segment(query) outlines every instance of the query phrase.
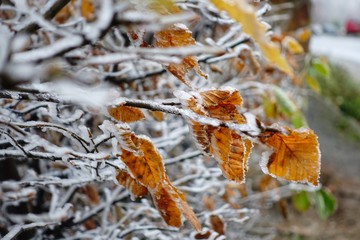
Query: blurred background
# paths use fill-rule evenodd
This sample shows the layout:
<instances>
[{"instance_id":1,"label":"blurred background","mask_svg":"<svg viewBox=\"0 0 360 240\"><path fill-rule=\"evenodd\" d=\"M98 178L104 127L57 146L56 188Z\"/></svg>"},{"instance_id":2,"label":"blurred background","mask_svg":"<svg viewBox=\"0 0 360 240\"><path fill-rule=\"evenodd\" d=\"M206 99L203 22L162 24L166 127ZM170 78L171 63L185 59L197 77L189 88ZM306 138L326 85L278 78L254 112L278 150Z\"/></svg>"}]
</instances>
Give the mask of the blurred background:
<instances>
[{"instance_id":1,"label":"blurred background","mask_svg":"<svg viewBox=\"0 0 360 240\"><path fill-rule=\"evenodd\" d=\"M296 211L288 213L285 220L278 220L277 227L280 233L276 238L281 239L360 239L360 221L358 221L360 200L360 73L360 0L272 0L273 7L271 11L276 14L269 14L269 21L276 26L274 31L297 32L302 35L307 31L311 32L311 37L302 43L309 53L302 75L312 90L305 93L307 101L304 105L304 110L310 127L318 134L322 156L322 162L321 181L324 187L330 191L336 200L336 211L328 219L320 219L315 210L311 209L300 214Z\"/></svg>"}]
</instances>

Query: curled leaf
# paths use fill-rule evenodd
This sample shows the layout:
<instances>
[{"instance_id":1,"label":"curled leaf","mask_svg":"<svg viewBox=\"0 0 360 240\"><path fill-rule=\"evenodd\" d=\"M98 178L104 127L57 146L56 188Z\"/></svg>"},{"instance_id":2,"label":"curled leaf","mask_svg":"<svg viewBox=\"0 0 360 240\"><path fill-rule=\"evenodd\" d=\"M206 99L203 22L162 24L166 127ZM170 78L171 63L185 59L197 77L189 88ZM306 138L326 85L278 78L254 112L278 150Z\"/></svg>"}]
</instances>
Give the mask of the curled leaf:
<instances>
[{"instance_id":1,"label":"curled leaf","mask_svg":"<svg viewBox=\"0 0 360 240\"><path fill-rule=\"evenodd\" d=\"M287 133L280 132L273 132L268 134L270 135L261 137L261 141L273 149L273 151L269 157L264 156L261 165L264 172L276 177L291 181L300 182L305 182L317 186L320 172L320 155L319 144L317 140L317 137L312 130L303 129L295 130L287 129Z\"/></svg>"},{"instance_id":2,"label":"curled leaf","mask_svg":"<svg viewBox=\"0 0 360 240\"><path fill-rule=\"evenodd\" d=\"M167 29L158 32L154 34L155 42L155 46L162 48L179 47L195 45L195 39L192 38L192 34L190 30L186 26L182 24L175 24L175 25ZM167 70L171 73L182 82L188 86L188 87L192 88L191 85L186 76L186 73L192 69L194 69L201 77L207 78L207 75L202 72L195 56L190 56L183 58L182 62L178 64L174 63L167 66Z\"/></svg>"}]
</instances>

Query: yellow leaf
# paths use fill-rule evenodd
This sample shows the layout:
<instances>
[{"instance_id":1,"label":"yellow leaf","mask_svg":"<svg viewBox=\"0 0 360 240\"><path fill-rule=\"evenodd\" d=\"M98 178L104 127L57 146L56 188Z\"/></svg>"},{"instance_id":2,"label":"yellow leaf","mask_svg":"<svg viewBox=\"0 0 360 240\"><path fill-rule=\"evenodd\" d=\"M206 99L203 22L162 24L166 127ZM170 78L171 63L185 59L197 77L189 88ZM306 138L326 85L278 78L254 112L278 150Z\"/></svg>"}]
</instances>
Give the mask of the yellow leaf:
<instances>
[{"instance_id":1,"label":"yellow leaf","mask_svg":"<svg viewBox=\"0 0 360 240\"><path fill-rule=\"evenodd\" d=\"M303 47L301 46L297 40L292 37L288 36L287 36L283 39L282 43L287 50L292 54L302 54L304 51Z\"/></svg>"},{"instance_id":2,"label":"yellow leaf","mask_svg":"<svg viewBox=\"0 0 360 240\"><path fill-rule=\"evenodd\" d=\"M317 93L320 93L321 89L319 84L317 80L311 76L309 75L306 76L306 81L309 87Z\"/></svg>"},{"instance_id":3,"label":"yellow leaf","mask_svg":"<svg viewBox=\"0 0 360 240\"><path fill-rule=\"evenodd\" d=\"M137 108L127 106L119 105L115 107L110 106L109 108L108 106L108 111L110 115L111 116L115 119L124 122L133 122L138 121L144 118L145 117L141 110Z\"/></svg>"},{"instance_id":4,"label":"yellow leaf","mask_svg":"<svg viewBox=\"0 0 360 240\"><path fill-rule=\"evenodd\" d=\"M301 129L295 130L287 129L287 133L277 132L270 132L268 136L261 137L261 141L272 148L273 152L268 159L264 159L262 163L263 171L267 172L272 175L286 180L300 182L307 182L317 186L320 172L320 155L319 144L317 140L317 137L312 130Z\"/></svg>"},{"instance_id":5,"label":"yellow leaf","mask_svg":"<svg viewBox=\"0 0 360 240\"><path fill-rule=\"evenodd\" d=\"M172 0L143 0L144 2L148 2L148 8L160 14L165 15L175 14L181 12L181 9L177 6L176 6Z\"/></svg>"},{"instance_id":6,"label":"yellow leaf","mask_svg":"<svg viewBox=\"0 0 360 240\"><path fill-rule=\"evenodd\" d=\"M312 30L308 28L304 28L299 30L298 30L296 34L297 39L301 42L304 43L308 42L312 34L311 31Z\"/></svg>"},{"instance_id":7,"label":"yellow leaf","mask_svg":"<svg viewBox=\"0 0 360 240\"><path fill-rule=\"evenodd\" d=\"M242 25L243 31L255 40L266 59L271 63L276 65L279 69L291 76L293 75L293 71L291 67L287 62L285 58L281 54L280 49L274 44L266 37L267 28L257 18L254 8L244 0L211 0L212 3L220 10L226 11L228 15Z\"/></svg>"}]
</instances>

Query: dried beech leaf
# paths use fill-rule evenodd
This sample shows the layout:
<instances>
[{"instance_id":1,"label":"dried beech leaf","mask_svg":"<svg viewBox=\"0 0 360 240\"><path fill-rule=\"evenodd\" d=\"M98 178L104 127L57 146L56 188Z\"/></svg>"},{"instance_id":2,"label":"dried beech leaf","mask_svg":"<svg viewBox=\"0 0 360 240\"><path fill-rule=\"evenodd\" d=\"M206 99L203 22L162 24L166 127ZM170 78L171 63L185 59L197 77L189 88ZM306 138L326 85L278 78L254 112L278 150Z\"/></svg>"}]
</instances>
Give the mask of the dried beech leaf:
<instances>
[{"instance_id":1,"label":"dried beech leaf","mask_svg":"<svg viewBox=\"0 0 360 240\"><path fill-rule=\"evenodd\" d=\"M155 46L162 48L181 47L195 45L195 40L192 36L191 32L185 25L181 24L177 24L167 29L165 29L154 34L155 42ZM207 78L207 75L202 72L195 56L190 56L183 58L182 62L178 64L169 64L166 69L182 82L191 88L191 85L186 76L186 73L192 69L194 69L201 77Z\"/></svg>"},{"instance_id":2,"label":"dried beech leaf","mask_svg":"<svg viewBox=\"0 0 360 240\"><path fill-rule=\"evenodd\" d=\"M144 114L143 113L140 109L132 107L120 105L119 105L115 107L109 107L108 110L110 116L119 121L126 122L133 122L138 121L144 118Z\"/></svg>"},{"instance_id":3,"label":"dried beech leaf","mask_svg":"<svg viewBox=\"0 0 360 240\"><path fill-rule=\"evenodd\" d=\"M131 152L125 149L122 149L121 159L127 166L130 171L132 176L139 182L150 189L154 189L159 183L165 179L165 173L164 166L162 161L162 157L153 144L147 137L143 136L137 136L132 140L136 145L140 147L142 154L138 156Z\"/></svg>"},{"instance_id":4,"label":"dried beech leaf","mask_svg":"<svg viewBox=\"0 0 360 240\"><path fill-rule=\"evenodd\" d=\"M245 173L247 170L247 162L252 146L251 141L242 139L236 132L225 127L216 127L203 124L192 120L189 121L192 133L196 141L197 146L209 156L214 156L218 163L225 177L231 180L242 182L245 180ZM237 123L241 124L246 122L244 118L236 108L242 105L242 99L238 91L233 88L228 87L221 89L204 91L199 93L193 92L190 94L185 94L177 93L175 94L180 100L185 107L200 115L204 115L224 121Z\"/></svg>"},{"instance_id":5,"label":"dried beech leaf","mask_svg":"<svg viewBox=\"0 0 360 240\"><path fill-rule=\"evenodd\" d=\"M100 202L100 197L98 192L94 184L89 184L85 186L85 192L89 199L92 204L99 204Z\"/></svg>"},{"instance_id":6,"label":"dried beech leaf","mask_svg":"<svg viewBox=\"0 0 360 240\"><path fill-rule=\"evenodd\" d=\"M159 111L149 111L149 113L153 118L156 121L160 122L164 121L165 117L165 114L163 112Z\"/></svg>"},{"instance_id":7,"label":"dried beech leaf","mask_svg":"<svg viewBox=\"0 0 360 240\"><path fill-rule=\"evenodd\" d=\"M72 16L73 16L76 11L77 4L75 0L72 0L71 2L67 4L64 8L60 9L62 10L56 14L55 18L54 18L56 22L61 23L65 23ZM80 9L80 13L83 18L85 18L86 21L90 21L94 19L94 8L93 4L91 0L82 0L81 2Z\"/></svg>"},{"instance_id":8,"label":"dried beech leaf","mask_svg":"<svg viewBox=\"0 0 360 240\"><path fill-rule=\"evenodd\" d=\"M139 198L148 195L148 189L144 186L142 185L129 174L126 171L122 170L117 170L117 173L116 178L119 184L120 184L126 188L131 194L132 198Z\"/></svg>"},{"instance_id":9,"label":"dried beech leaf","mask_svg":"<svg viewBox=\"0 0 360 240\"><path fill-rule=\"evenodd\" d=\"M221 235L225 235L225 231L224 224L223 220L217 215L210 215L209 220L210 224L212 229Z\"/></svg>"},{"instance_id":10,"label":"dried beech leaf","mask_svg":"<svg viewBox=\"0 0 360 240\"><path fill-rule=\"evenodd\" d=\"M287 135L280 132L270 133L270 136L262 137L261 141L272 148L274 152L270 156L268 160L264 158L261 164L263 171L272 175L286 180L300 182L306 182L311 184L317 186L320 172L320 155L319 144L317 140L317 137L312 130L302 129L295 130L287 129Z\"/></svg>"},{"instance_id":11,"label":"dried beech leaf","mask_svg":"<svg viewBox=\"0 0 360 240\"><path fill-rule=\"evenodd\" d=\"M139 147L134 141L136 138L135 134L132 132L128 124L125 123L121 124L114 124L110 123L112 124L106 124L107 130L113 133L119 144L121 148L131 152L133 152L137 155L139 155Z\"/></svg>"},{"instance_id":12,"label":"dried beech leaf","mask_svg":"<svg viewBox=\"0 0 360 240\"><path fill-rule=\"evenodd\" d=\"M211 0L212 3L220 10L226 11L228 15L234 19L241 24L244 32L252 37L258 44L260 49L267 60L278 67L282 71L292 76L293 74L293 70L282 55L279 48L267 38L267 27L262 23L258 19L255 12L254 7L249 4L246 0Z\"/></svg>"},{"instance_id":13,"label":"dried beech leaf","mask_svg":"<svg viewBox=\"0 0 360 240\"><path fill-rule=\"evenodd\" d=\"M228 122L232 122L242 124L240 123L245 123L245 120L241 114L240 114L235 105L227 104L223 104L225 105L220 105L213 107L209 107L205 109L208 111L208 115L213 118Z\"/></svg>"},{"instance_id":14,"label":"dried beech leaf","mask_svg":"<svg viewBox=\"0 0 360 240\"><path fill-rule=\"evenodd\" d=\"M213 211L215 208L215 201L214 197L209 194L207 195L205 195L202 200L204 207L207 211Z\"/></svg>"},{"instance_id":15,"label":"dried beech leaf","mask_svg":"<svg viewBox=\"0 0 360 240\"><path fill-rule=\"evenodd\" d=\"M205 107L212 107L216 106L220 104L230 104L240 106L242 105L242 98L237 90L229 87L225 89L211 90L200 92L203 101L202 104Z\"/></svg>"},{"instance_id":16,"label":"dried beech leaf","mask_svg":"<svg viewBox=\"0 0 360 240\"><path fill-rule=\"evenodd\" d=\"M157 189L154 192L152 196L153 196L153 200L156 207L159 211L160 214L164 220L168 225L176 227L180 227L182 225L181 216L181 212L177 205L176 201L179 199L173 196L177 194L173 191L170 191L162 185L159 185Z\"/></svg>"},{"instance_id":17,"label":"dried beech leaf","mask_svg":"<svg viewBox=\"0 0 360 240\"><path fill-rule=\"evenodd\" d=\"M166 181L162 184L157 186L153 193L153 198L155 205L159 211L164 220L171 226L180 227L181 225L181 212L185 217L192 225L197 231L201 231L201 226L195 214L185 200L184 194L171 184L169 180L166 177Z\"/></svg>"},{"instance_id":18,"label":"dried beech leaf","mask_svg":"<svg viewBox=\"0 0 360 240\"><path fill-rule=\"evenodd\" d=\"M245 144L240 135L229 129L224 127L220 127L214 131L213 137L211 139L212 146L213 152L215 158L218 162L224 176L230 180L233 180L239 182L245 182L245 173L247 169L247 158L245 158L247 150Z\"/></svg>"}]
</instances>

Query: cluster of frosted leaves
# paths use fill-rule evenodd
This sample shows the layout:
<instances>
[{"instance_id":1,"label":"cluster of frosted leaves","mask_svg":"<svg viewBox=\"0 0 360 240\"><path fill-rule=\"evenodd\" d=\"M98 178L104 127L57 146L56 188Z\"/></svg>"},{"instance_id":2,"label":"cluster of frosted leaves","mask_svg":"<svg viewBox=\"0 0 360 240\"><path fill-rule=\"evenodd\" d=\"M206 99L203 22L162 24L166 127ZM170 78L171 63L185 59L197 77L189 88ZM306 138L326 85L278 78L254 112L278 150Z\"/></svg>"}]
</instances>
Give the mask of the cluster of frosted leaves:
<instances>
[{"instance_id":1,"label":"cluster of frosted leaves","mask_svg":"<svg viewBox=\"0 0 360 240\"><path fill-rule=\"evenodd\" d=\"M127 188L133 198L143 197L149 194L151 195L155 206L166 223L171 226L180 227L182 223L181 216L184 215L185 217L198 232L201 229L200 224L195 214L186 201L184 194L172 185L167 175L166 175L162 157L151 141L147 136L138 136L133 133L127 125L123 124L119 124L114 126L117 130L118 134L117 138L120 143L119 145L121 154L117 155L125 164L128 170L117 170L117 179L120 184Z\"/></svg>"},{"instance_id":2,"label":"cluster of frosted leaves","mask_svg":"<svg viewBox=\"0 0 360 240\"><path fill-rule=\"evenodd\" d=\"M262 131L260 135L253 138L248 138L223 124L219 125L204 124L189 117L188 122L197 147L209 156L214 157L223 174L227 179L242 183L245 179L250 153L255 139L268 146L270 150L264 154L264 158L261 163L262 170L266 173L279 178L291 181L309 183L313 185L318 185L320 162L319 146L316 135L310 130L303 129L294 130L277 127ZM120 150L119 158L126 164L128 170L118 170L117 175L118 182L129 190L133 198L141 197L151 194L154 204L167 224L177 227L181 226L181 218L182 214L193 225L196 230L200 230L200 225L194 213L185 200L184 194L171 184L165 172L161 156L151 141L145 136L136 136L129 128L118 124L117 132ZM239 112L243 100L238 90L230 87L209 90L187 92L179 91L175 92L183 107L194 114L215 119L223 123L240 124L247 124L246 120ZM277 66L284 72L292 76L292 70L280 54L279 50L266 38L266 28L257 20L254 10L244 1L234 2L212 1L218 8L225 11L242 25L245 32L257 42L266 59ZM154 33L154 46L160 48L169 48L191 46L197 45L190 30L184 24L176 24ZM179 63L171 63L165 66L168 72L192 89L191 83L186 75L191 69L206 79L207 75L202 72L195 56L187 56ZM120 105L108 108L110 116L121 122L131 122L138 121L144 118L143 112L137 108ZM236 16L238 12L243 13L244 19ZM176 12L181 11L177 8L169 12ZM149 44L143 42L143 46L149 47ZM249 26L250 21L255 26ZM136 35L135 39L141 37Z\"/></svg>"},{"instance_id":3,"label":"cluster of frosted leaves","mask_svg":"<svg viewBox=\"0 0 360 240\"><path fill-rule=\"evenodd\" d=\"M268 130L264 129L258 137L263 144L267 145L270 149L269 154L264 153L264 158L261 165L264 172L273 176L290 181L309 183L316 186L318 184L320 165L320 152L317 137L312 130L304 129L292 130L288 128L275 127ZM241 182L245 182L245 174L247 170L247 164L251 149L253 144L251 139L246 139L235 131L224 126L217 126L207 125L190 119L189 122L192 134L197 144L198 148L208 155L214 157L222 171L224 176L230 180ZM238 91L229 87L221 89L187 93L183 92L176 92L175 94L180 100L184 108L190 110L199 115L214 118L226 123L246 124L246 120L239 112L237 108L241 107L242 99Z\"/></svg>"},{"instance_id":4,"label":"cluster of frosted leaves","mask_svg":"<svg viewBox=\"0 0 360 240\"><path fill-rule=\"evenodd\" d=\"M206 125L193 120L189 120L189 124L191 129L192 134L196 141L198 147L208 155L214 157L222 171L224 176L230 180L241 182L245 181L245 174L247 170L247 162L252 147L252 143L249 139L245 139L235 131L223 126L218 126ZM210 117L226 122L241 124L245 123L245 119L239 112L237 108L242 106L242 99L238 91L233 88L228 87L222 89L188 93L182 92L176 92L182 103L184 108L188 109L199 115Z\"/></svg>"},{"instance_id":5,"label":"cluster of frosted leaves","mask_svg":"<svg viewBox=\"0 0 360 240\"><path fill-rule=\"evenodd\" d=\"M186 25L182 24L176 24L168 28L160 31L154 34L155 42L155 46L161 48L181 47L190 46L194 46L196 42L192 36L192 32L188 29ZM186 73L192 69L196 71L201 77L207 78L207 75L202 72L195 56L187 56L182 59L181 63L176 64L176 63L169 64L166 69L178 79L189 87L191 88L191 85L189 81L186 76Z\"/></svg>"}]
</instances>

